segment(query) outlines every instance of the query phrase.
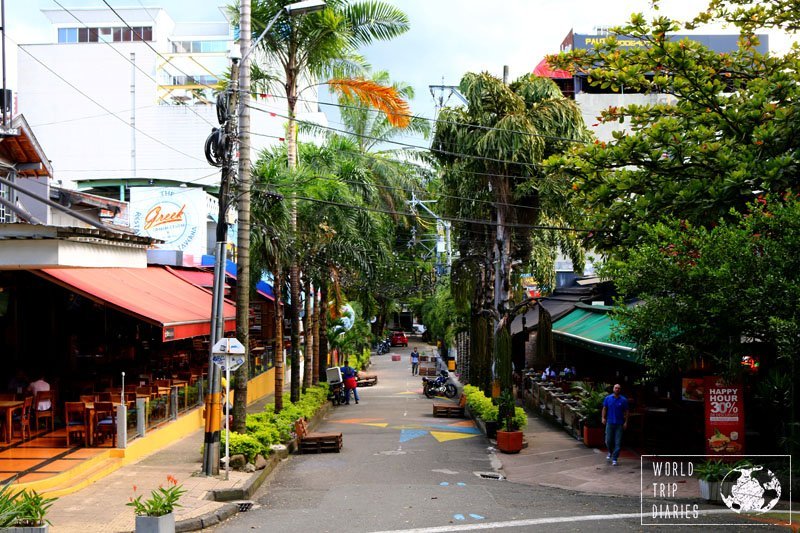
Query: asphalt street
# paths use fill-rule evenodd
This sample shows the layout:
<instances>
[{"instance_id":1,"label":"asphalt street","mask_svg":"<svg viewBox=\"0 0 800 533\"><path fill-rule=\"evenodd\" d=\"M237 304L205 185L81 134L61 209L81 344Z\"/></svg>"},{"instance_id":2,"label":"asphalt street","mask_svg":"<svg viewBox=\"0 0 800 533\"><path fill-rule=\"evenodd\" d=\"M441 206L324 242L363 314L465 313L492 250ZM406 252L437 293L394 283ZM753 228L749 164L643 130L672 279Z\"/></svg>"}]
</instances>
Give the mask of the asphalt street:
<instances>
[{"instance_id":1,"label":"asphalt street","mask_svg":"<svg viewBox=\"0 0 800 533\"><path fill-rule=\"evenodd\" d=\"M373 356L370 371L379 374L378 385L360 389L361 403L335 407L316 432L342 431L344 443L341 453L291 456L278 467L255 495L253 509L239 514L213 529L222 532L261 530L273 532L322 532L346 530L350 532L443 532L476 530L543 531L673 531L684 528L642 526L639 497L590 494L537 485L514 483L501 479L501 464L487 438L478 432L470 420L432 417L431 402L421 392L421 377L411 376L409 354L414 345L424 354L433 350L413 337L408 348L393 348L389 355ZM695 525L690 531L717 531L721 529ZM391 361L391 354L402 354L401 362ZM736 530L736 526L727 526L724 531Z\"/></svg>"}]
</instances>

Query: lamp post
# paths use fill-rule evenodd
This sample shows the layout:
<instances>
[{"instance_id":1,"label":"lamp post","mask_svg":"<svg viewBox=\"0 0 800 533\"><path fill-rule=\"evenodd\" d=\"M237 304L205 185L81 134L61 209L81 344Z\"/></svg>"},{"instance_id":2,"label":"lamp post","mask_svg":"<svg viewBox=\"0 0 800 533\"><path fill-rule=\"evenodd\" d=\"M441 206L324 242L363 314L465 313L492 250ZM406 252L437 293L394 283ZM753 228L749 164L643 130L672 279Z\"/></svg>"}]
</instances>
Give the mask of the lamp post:
<instances>
[{"instance_id":1,"label":"lamp post","mask_svg":"<svg viewBox=\"0 0 800 533\"><path fill-rule=\"evenodd\" d=\"M325 0L305 0L286 5L275 14L255 41L251 45L250 0L244 0L240 5L240 37L239 55L232 50L231 81L227 108L230 115L225 123L226 137L233 140L224 147L223 167L219 199L220 205L218 223L212 309L212 345L223 336L224 329L223 294L227 238L227 225L224 221L228 206L231 178L238 140L239 166L238 239L237 243L238 257L236 315L237 337L249 352L249 297L250 277L249 273L250 219L250 115L249 111L250 71L248 59L257 46L281 15L294 16L325 9ZM209 353L209 391L206 402L206 417L203 462L204 475L215 475L219 473L221 401L219 372L215 371ZM241 382L246 383L248 365L244 365L236 380L238 390ZM238 394L234 397L241 401L246 401L246 395ZM238 123L234 125L233 114L238 115Z\"/></svg>"}]
</instances>

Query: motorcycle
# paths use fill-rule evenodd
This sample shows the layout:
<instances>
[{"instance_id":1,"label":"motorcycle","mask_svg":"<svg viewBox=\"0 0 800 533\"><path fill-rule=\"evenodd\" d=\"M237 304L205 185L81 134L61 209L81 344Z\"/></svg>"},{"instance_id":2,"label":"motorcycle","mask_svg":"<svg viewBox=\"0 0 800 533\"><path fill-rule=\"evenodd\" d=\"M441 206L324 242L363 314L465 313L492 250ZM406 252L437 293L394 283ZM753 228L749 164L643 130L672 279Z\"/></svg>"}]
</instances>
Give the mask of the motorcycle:
<instances>
[{"instance_id":1,"label":"motorcycle","mask_svg":"<svg viewBox=\"0 0 800 533\"><path fill-rule=\"evenodd\" d=\"M379 342L378 343L376 347L376 354L378 355L382 355L388 353L390 348L390 339L386 339Z\"/></svg>"},{"instance_id":2,"label":"motorcycle","mask_svg":"<svg viewBox=\"0 0 800 533\"><path fill-rule=\"evenodd\" d=\"M337 383L332 383L329 390L328 399L331 400L333 406L341 405L346 403L347 399L347 394L343 382L339 382Z\"/></svg>"},{"instance_id":3,"label":"motorcycle","mask_svg":"<svg viewBox=\"0 0 800 533\"><path fill-rule=\"evenodd\" d=\"M449 380L449 373L443 369L435 379L431 379L427 377L422 377L423 391L426 397L431 398L435 397L437 395L443 395L449 398L453 398L457 393L457 389Z\"/></svg>"}]
</instances>

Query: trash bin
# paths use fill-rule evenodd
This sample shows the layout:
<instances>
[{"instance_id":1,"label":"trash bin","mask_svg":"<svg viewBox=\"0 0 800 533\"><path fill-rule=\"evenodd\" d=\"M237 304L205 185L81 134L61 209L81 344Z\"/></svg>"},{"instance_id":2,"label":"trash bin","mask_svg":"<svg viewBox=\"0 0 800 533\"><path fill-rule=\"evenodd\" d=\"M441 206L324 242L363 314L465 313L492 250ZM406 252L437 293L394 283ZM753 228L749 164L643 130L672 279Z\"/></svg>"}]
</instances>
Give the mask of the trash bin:
<instances>
[{"instance_id":1,"label":"trash bin","mask_svg":"<svg viewBox=\"0 0 800 533\"><path fill-rule=\"evenodd\" d=\"M456 362L454 359L450 359L447 364L449 372L450 371L455 371L456 369Z\"/></svg>"}]
</instances>

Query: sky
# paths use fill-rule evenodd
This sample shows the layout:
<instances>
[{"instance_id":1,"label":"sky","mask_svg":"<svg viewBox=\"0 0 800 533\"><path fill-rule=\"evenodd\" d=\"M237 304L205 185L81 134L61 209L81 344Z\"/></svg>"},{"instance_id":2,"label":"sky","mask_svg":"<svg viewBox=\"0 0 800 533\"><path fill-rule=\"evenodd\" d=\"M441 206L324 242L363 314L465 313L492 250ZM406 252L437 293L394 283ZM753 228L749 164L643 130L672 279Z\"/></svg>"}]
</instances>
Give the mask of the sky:
<instances>
[{"instance_id":1,"label":"sky","mask_svg":"<svg viewBox=\"0 0 800 533\"><path fill-rule=\"evenodd\" d=\"M416 95L410 106L413 112L431 118L435 116L435 101L429 89L429 85L457 85L464 73L486 71L501 78L504 64L509 66L510 80L531 71L546 54L557 52L563 39L572 28L577 33L593 33L596 27L623 24L633 12L641 12L650 18L655 14L684 19L690 18L702 3L695 0L662 0L659 12L652 11L649 0L615 0L604 2L587 0L383 0L396 6L409 16L411 30L393 41L379 43L361 51L375 70L388 70L393 80L401 81L414 87ZM45 42L53 38L49 23L39 10L59 7L51 0L12 0L6 3L6 18L9 37L20 43ZM174 20L181 22L219 20L222 3L205 0L107 0L114 7L160 6L167 9ZM770 49L776 51L786 51L792 38L781 34L770 34ZM58 0L66 7L104 7L102 0ZM322 106L334 126L337 119L332 107ZM732 29L712 28L703 33L733 33ZM11 71L8 79L16 79Z\"/></svg>"}]
</instances>

